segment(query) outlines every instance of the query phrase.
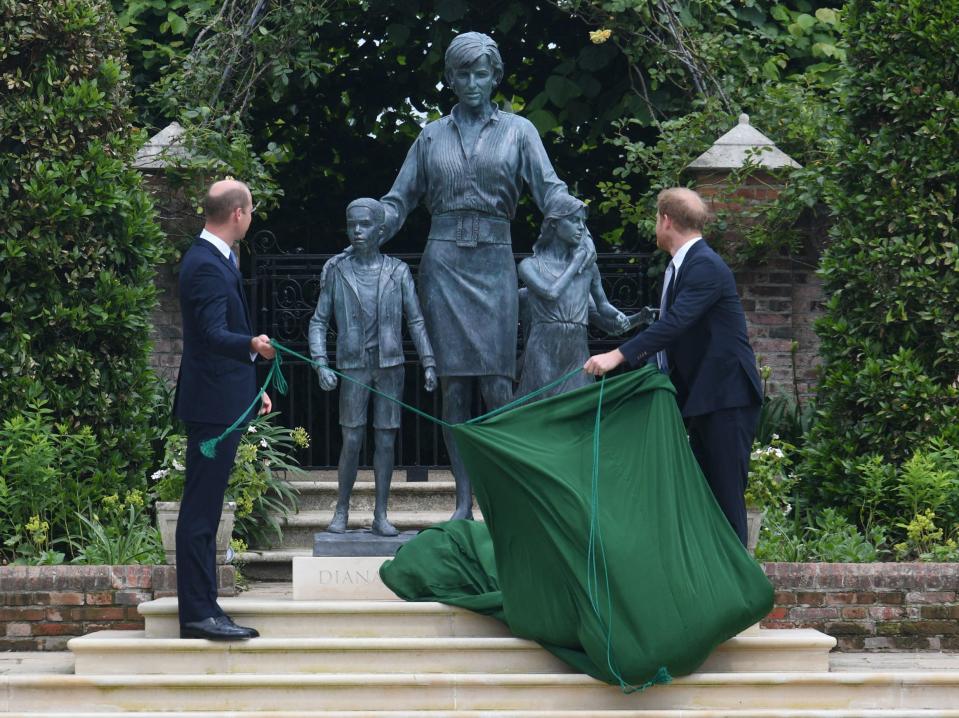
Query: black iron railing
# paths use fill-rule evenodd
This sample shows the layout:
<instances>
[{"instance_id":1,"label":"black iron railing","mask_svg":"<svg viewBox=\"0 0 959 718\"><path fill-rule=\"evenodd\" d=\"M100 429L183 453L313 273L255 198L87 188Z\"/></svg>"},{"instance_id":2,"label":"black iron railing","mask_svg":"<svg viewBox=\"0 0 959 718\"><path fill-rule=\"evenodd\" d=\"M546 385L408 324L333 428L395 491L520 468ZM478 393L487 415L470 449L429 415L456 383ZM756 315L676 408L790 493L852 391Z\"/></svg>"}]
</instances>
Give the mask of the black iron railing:
<instances>
[{"instance_id":1,"label":"black iron railing","mask_svg":"<svg viewBox=\"0 0 959 718\"><path fill-rule=\"evenodd\" d=\"M252 267L247 284L257 332L267 334L303 355L308 355L308 328L319 294L321 268L332 255L282 250L272 232L262 229L252 239ZM338 391L327 392L320 390L314 370L305 362L285 357L283 367L290 388L287 396L273 396L274 408L281 412L284 425L306 427L311 437L311 447L300 457L304 466L318 468L336 466L341 444L338 416ZM613 305L629 314L654 300L647 274L650 254L603 253L597 259L608 298ZM407 412L397 442L397 467L443 467L449 464L441 431L436 424ZM423 378L412 342L404 341L406 359L405 401L434 416L441 416L439 390L432 395L423 390ZM618 345L622 340L597 333L590 337L590 352L604 351ZM409 264L415 278L421 254L392 254ZM362 460L367 467L371 462L372 442L368 440ZM331 336L329 343L331 361L335 367L335 339ZM516 254L516 262L528 255Z\"/></svg>"}]
</instances>

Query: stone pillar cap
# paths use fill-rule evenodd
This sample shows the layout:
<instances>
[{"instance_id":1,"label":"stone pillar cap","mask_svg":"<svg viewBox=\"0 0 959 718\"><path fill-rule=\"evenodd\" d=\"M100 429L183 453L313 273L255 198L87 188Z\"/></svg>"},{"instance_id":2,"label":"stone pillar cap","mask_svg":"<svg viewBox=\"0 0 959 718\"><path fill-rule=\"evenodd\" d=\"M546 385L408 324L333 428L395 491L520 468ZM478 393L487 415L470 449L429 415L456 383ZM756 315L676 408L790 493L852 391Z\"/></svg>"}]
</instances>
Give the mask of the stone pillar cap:
<instances>
[{"instance_id":1,"label":"stone pillar cap","mask_svg":"<svg viewBox=\"0 0 959 718\"><path fill-rule=\"evenodd\" d=\"M739 123L729 131L720 137L709 149L688 165L687 169L699 171L733 170L743 168L747 163L768 169L777 169L785 167L796 168L802 166L779 149L770 139L749 124L749 117L746 113L739 115Z\"/></svg>"},{"instance_id":2,"label":"stone pillar cap","mask_svg":"<svg viewBox=\"0 0 959 718\"><path fill-rule=\"evenodd\" d=\"M151 170L164 169L169 166L176 164L176 160L188 157L188 153L182 142L182 137L184 129L178 122L173 121L149 139L137 153L134 160L133 167L142 170Z\"/></svg>"}]
</instances>

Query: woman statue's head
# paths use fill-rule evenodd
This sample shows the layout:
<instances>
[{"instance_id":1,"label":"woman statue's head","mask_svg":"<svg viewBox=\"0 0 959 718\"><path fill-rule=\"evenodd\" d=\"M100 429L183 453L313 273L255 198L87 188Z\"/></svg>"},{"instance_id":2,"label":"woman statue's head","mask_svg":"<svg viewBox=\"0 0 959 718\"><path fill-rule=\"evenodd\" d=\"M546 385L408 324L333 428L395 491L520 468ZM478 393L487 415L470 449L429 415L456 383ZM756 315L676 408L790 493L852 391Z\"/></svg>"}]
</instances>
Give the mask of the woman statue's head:
<instances>
[{"instance_id":1,"label":"woman statue's head","mask_svg":"<svg viewBox=\"0 0 959 718\"><path fill-rule=\"evenodd\" d=\"M503 65L497 44L492 38L484 34L476 32L468 32L456 36L450 44L445 54L445 69L444 76L447 85L456 91L462 102L463 98L455 80L456 72L470 68L478 61L484 58L488 67L492 74L492 85L489 92L499 84L503 76Z\"/></svg>"}]
</instances>

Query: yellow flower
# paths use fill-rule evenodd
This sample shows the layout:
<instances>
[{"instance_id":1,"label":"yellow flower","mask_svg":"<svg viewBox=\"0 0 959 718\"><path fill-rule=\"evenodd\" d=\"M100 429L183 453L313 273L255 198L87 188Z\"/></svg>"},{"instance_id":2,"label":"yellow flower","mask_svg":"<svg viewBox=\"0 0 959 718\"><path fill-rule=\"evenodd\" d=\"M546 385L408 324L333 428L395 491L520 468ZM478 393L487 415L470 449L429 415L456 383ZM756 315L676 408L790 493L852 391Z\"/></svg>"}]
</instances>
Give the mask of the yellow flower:
<instances>
[{"instance_id":1,"label":"yellow flower","mask_svg":"<svg viewBox=\"0 0 959 718\"><path fill-rule=\"evenodd\" d=\"M128 506L133 506L137 508L142 508L144 505L144 499L142 494L138 489L134 489L127 492L125 496L124 504Z\"/></svg>"},{"instance_id":2,"label":"yellow flower","mask_svg":"<svg viewBox=\"0 0 959 718\"><path fill-rule=\"evenodd\" d=\"M589 37L592 43L597 44L602 44L608 40L612 36L612 31L609 29L603 29L589 32Z\"/></svg>"},{"instance_id":3,"label":"yellow flower","mask_svg":"<svg viewBox=\"0 0 959 718\"><path fill-rule=\"evenodd\" d=\"M292 430L291 437L294 445L300 448L308 448L310 444L310 438L305 428L298 426Z\"/></svg>"}]
</instances>

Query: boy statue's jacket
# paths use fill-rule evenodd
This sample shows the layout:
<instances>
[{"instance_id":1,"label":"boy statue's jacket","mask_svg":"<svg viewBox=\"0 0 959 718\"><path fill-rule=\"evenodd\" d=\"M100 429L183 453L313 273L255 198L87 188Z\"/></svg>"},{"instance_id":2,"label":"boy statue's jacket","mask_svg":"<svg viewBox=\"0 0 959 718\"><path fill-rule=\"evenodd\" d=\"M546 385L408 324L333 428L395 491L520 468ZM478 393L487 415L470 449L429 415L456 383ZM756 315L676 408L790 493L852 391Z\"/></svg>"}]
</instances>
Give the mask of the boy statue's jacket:
<instances>
[{"instance_id":1,"label":"boy statue's jacket","mask_svg":"<svg viewBox=\"0 0 959 718\"><path fill-rule=\"evenodd\" d=\"M354 260L351 256L339 256L322 271L320 297L309 327L309 346L314 360L324 365L328 364L326 341L331 315L335 320L337 333L336 342L336 365L339 370L366 368L365 331L356 278L352 268ZM435 367L434 357L408 265L393 257L382 255L378 285L377 312L379 368L401 365L404 361L402 342L402 318L405 313L411 338L417 350L423 367Z\"/></svg>"}]
</instances>

